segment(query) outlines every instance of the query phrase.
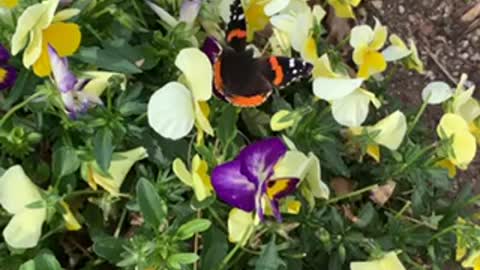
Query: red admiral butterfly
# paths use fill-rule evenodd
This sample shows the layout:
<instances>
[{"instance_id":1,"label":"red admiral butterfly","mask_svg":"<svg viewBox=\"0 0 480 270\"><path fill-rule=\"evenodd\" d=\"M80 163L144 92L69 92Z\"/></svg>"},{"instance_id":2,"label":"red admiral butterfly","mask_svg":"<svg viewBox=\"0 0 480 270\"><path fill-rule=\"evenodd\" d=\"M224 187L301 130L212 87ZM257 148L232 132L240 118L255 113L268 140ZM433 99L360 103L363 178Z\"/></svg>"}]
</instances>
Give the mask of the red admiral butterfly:
<instances>
[{"instance_id":1,"label":"red admiral butterfly","mask_svg":"<svg viewBox=\"0 0 480 270\"><path fill-rule=\"evenodd\" d=\"M241 107L254 107L263 104L271 94L274 88L282 88L297 80L309 76L313 68L312 65L299 59L275 56L254 58L253 54L253 50L246 49L247 42L246 40L247 34L245 16L243 8L240 0L234 0L230 8L231 14L226 33L226 42L228 46L224 47L214 61L214 86L217 93L233 105Z\"/></svg>"}]
</instances>

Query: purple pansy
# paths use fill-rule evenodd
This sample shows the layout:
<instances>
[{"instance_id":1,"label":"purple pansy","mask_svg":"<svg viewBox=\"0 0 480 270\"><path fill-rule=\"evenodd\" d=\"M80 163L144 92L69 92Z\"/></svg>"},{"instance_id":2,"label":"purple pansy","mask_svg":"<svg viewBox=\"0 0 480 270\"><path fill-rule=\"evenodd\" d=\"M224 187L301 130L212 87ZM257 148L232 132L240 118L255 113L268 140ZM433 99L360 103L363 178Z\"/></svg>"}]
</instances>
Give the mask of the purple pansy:
<instances>
[{"instance_id":1,"label":"purple pansy","mask_svg":"<svg viewBox=\"0 0 480 270\"><path fill-rule=\"evenodd\" d=\"M219 198L232 206L243 210L249 212L255 211L262 221L264 218L264 202L269 203L273 213L277 220L281 222L281 217L279 207L279 200L294 192L299 182L299 178L289 178L273 179L275 165L281 160L287 151L285 144L279 138L271 138L254 143L244 148L234 160L218 166L213 170L211 178L213 186Z\"/></svg>"},{"instance_id":2,"label":"purple pansy","mask_svg":"<svg viewBox=\"0 0 480 270\"><path fill-rule=\"evenodd\" d=\"M69 116L73 119L77 118L78 115L84 113L91 107L97 104L102 104L101 98L81 91L89 81L88 79L79 79L69 70L67 57L61 58L53 47L49 45L48 47L48 51L50 59L50 63L52 67L52 71L55 83L58 89L59 90L67 112Z\"/></svg>"},{"instance_id":3,"label":"purple pansy","mask_svg":"<svg viewBox=\"0 0 480 270\"><path fill-rule=\"evenodd\" d=\"M213 37L207 37L204 42L201 49L208 57L213 66L217 58L220 54L222 52L222 48L219 42ZM225 101L226 101L225 97L215 88L215 84L212 82L213 87L212 88L214 93L216 97Z\"/></svg>"},{"instance_id":4,"label":"purple pansy","mask_svg":"<svg viewBox=\"0 0 480 270\"><path fill-rule=\"evenodd\" d=\"M15 69L15 68L10 65L8 65L8 62L10 58L10 54L8 50L0 44L0 91L9 88L13 86L15 82L17 77L17 73Z\"/></svg>"}]
</instances>

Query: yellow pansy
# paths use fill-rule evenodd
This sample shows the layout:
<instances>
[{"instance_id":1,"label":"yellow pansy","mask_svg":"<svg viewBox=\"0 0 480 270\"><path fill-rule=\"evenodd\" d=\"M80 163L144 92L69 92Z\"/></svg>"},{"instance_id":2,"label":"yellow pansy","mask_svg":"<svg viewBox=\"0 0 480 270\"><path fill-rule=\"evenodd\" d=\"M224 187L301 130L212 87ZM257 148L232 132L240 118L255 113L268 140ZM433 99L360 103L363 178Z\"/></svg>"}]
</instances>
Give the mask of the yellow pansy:
<instances>
[{"instance_id":1,"label":"yellow pansy","mask_svg":"<svg viewBox=\"0 0 480 270\"><path fill-rule=\"evenodd\" d=\"M414 42L412 39L409 39L410 48L408 48L404 41L396 34L392 34L389 38L391 45L386 48L382 53L385 58L387 62L402 60L402 61L408 69L416 70L417 72L422 73L424 72L424 65L420 58L419 59L418 51Z\"/></svg>"},{"instance_id":2,"label":"yellow pansy","mask_svg":"<svg viewBox=\"0 0 480 270\"><path fill-rule=\"evenodd\" d=\"M82 176L93 190L97 190L99 185L113 196L119 196L121 186L131 168L136 162L148 157L146 149L142 147L138 147L128 151L113 153L112 160L108 172L109 175L103 175L96 167L96 162L92 161L82 164Z\"/></svg>"},{"instance_id":3,"label":"yellow pansy","mask_svg":"<svg viewBox=\"0 0 480 270\"><path fill-rule=\"evenodd\" d=\"M195 155L192 160L192 166L191 171L188 170L185 164L181 159L177 158L174 161L172 166L175 174L182 182L188 186L193 188L197 201L202 201L210 196L211 196L213 188L211 182L210 177L208 174L208 166L207 162L201 159L199 155Z\"/></svg>"},{"instance_id":4,"label":"yellow pansy","mask_svg":"<svg viewBox=\"0 0 480 270\"><path fill-rule=\"evenodd\" d=\"M23 63L26 68L30 68L33 64L33 70L36 75L41 77L48 76L51 72L50 60L48 52L48 44L54 47L60 57L70 56L74 54L80 46L81 38L81 34L79 26L74 23L65 23L64 21L78 14L79 10L75 9L63 10L55 15L55 11L59 4L59 0L48 0L28 7L18 19L16 30L12 38L12 54L15 55L25 48L23 55Z\"/></svg>"},{"instance_id":5,"label":"yellow pansy","mask_svg":"<svg viewBox=\"0 0 480 270\"><path fill-rule=\"evenodd\" d=\"M462 261L461 265L465 268L473 268L473 270L480 270L480 250L469 251L469 247L466 242L463 235L463 231L459 228L457 228L456 233L457 242L456 251L456 255L455 260L459 262ZM457 221L457 225L465 225L468 223L463 219L458 217ZM480 229L478 226L474 225L476 229ZM466 256L469 252L469 256L467 258Z\"/></svg>"},{"instance_id":6,"label":"yellow pansy","mask_svg":"<svg viewBox=\"0 0 480 270\"><path fill-rule=\"evenodd\" d=\"M381 258L382 259L368 261L366 262L352 262L350 265L350 269L353 270L406 270L406 269L401 262L395 252L390 252Z\"/></svg>"},{"instance_id":7,"label":"yellow pansy","mask_svg":"<svg viewBox=\"0 0 480 270\"><path fill-rule=\"evenodd\" d=\"M467 169L468 166L475 156L476 152L476 144L475 137L470 132L467 122L459 115L451 113L447 113L442 117L438 126L437 127L437 134L442 139L451 139L452 141L450 146L450 150L447 157L449 161L457 167L463 170Z\"/></svg>"},{"instance_id":8,"label":"yellow pansy","mask_svg":"<svg viewBox=\"0 0 480 270\"><path fill-rule=\"evenodd\" d=\"M212 96L212 85L213 75L212 66L207 56L197 48L187 48L180 51L176 58L175 65L184 73L178 81L168 83L154 93L150 98L147 109L148 121L149 125L158 133L163 137L175 140L185 137L193 128L195 124L200 132L204 132L210 135L215 134L208 119L209 108L207 102Z\"/></svg>"},{"instance_id":9,"label":"yellow pansy","mask_svg":"<svg viewBox=\"0 0 480 270\"><path fill-rule=\"evenodd\" d=\"M327 2L333 7L337 16L341 18L355 18L355 15L353 11L353 8L358 6L360 4L361 0L328 0Z\"/></svg>"},{"instance_id":10,"label":"yellow pansy","mask_svg":"<svg viewBox=\"0 0 480 270\"><path fill-rule=\"evenodd\" d=\"M82 91L91 95L96 96L100 96L109 85L109 79L115 76L121 77L121 82L120 87L122 91L126 89L127 80L125 75L120 73L101 71L87 71L82 73L83 77L91 79L85 86Z\"/></svg>"},{"instance_id":11,"label":"yellow pansy","mask_svg":"<svg viewBox=\"0 0 480 270\"><path fill-rule=\"evenodd\" d=\"M396 111L378 122L375 125L371 126L356 128L350 128L351 132L355 135L359 135L363 133L363 131L374 134L373 141L376 143L367 146L367 154L374 158L378 163L380 160L380 152L379 145L386 147L393 151L394 150L398 149L404 138L407 130L407 123L405 115L401 111Z\"/></svg>"},{"instance_id":12,"label":"yellow pansy","mask_svg":"<svg viewBox=\"0 0 480 270\"><path fill-rule=\"evenodd\" d=\"M3 231L3 236L7 244L12 247L19 249L31 248L36 246L40 238L43 224L47 217L47 205L40 193L40 190L25 173L23 169L20 165L14 165L6 170L0 178L0 204L5 210L13 216ZM79 230L81 226L76 219L65 202L59 201L65 211L63 216L67 230ZM33 208L26 207L30 204L40 202L43 204Z\"/></svg>"},{"instance_id":13,"label":"yellow pansy","mask_svg":"<svg viewBox=\"0 0 480 270\"><path fill-rule=\"evenodd\" d=\"M253 213L244 211L240 209L234 208L229 212L228 221L228 234L229 232L228 238L230 242L235 243L242 241L240 244L245 245L248 240L255 230L255 226L259 224L259 220L257 216Z\"/></svg>"},{"instance_id":14,"label":"yellow pansy","mask_svg":"<svg viewBox=\"0 0 480 270\"><path fill-rule=\"evenodd\" d=\"M18 4L18 0L0 0L0 8L9 8L9 9L13 8Z\"/></svg>"},{"instance_id":15,"label":"yellow pansy","mask_svg":"<svg viewBox=\"0 0 480 270\"><path fill-rule=\"evenodd\" d=\"M316 24L320 24L326 13L320 5L315 5L312 10L305 1L294 1L292 0L291 5L280 13L271 17L270 21L276 30L278 30L286 36L292 48L296 51L300 53L302 58L310 62L314 61L318 58L317 47L313 34L313 29Z\"/></svg>"},{"instance_id":16,"label":"yellow pansy","mask_svg":"<svg viewBox=\"0 0 480 270\"><path fill-rule=\"evenodd\" d=\"M380 102L373 93L361 88L364 78L351 79L348 75L344 74L335 73L332 68L327 53L314 62L314 66L313 75L314 79L313 86L313 91L316 96L331 103L332 109L332 114L334 118L339 124L350 127L359 127L366 119L368 115L370 102L377 108L381 106Z\"/></svg>"},{"instance_id":17,"label":"yellow pansy","mask_svg":"<svg viewBox=\"0 0 480 270\"><path fill-rule=\"evenodd\" d=\"M362 25L354 27L351 32L350 41L350 45L354 48L353 57L353 61L359 66L358 77L367 78L375 74L383 72L387 67L387 63L383 54L379 52L383 47L387 38L387 28L380 23L376 18L375 20L375 25L374 29L367 25Z\"/></svg>"}]
</instances>

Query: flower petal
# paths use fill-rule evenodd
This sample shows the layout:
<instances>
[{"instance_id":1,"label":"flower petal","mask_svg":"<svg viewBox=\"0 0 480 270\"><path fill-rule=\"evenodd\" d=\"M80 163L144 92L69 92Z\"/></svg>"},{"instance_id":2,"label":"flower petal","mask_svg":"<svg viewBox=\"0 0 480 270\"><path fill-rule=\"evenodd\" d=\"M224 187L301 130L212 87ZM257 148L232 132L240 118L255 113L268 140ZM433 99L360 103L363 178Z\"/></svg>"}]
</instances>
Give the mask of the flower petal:
<instances>
[{"instance_id":1,"label":"flower petal","mask_svg":"<svg viewBox=\"0 0 480 270\"><path fill-rule=\"evenodd\" d=\"M311 153L308 155L309 161L309 168L307 172L306 179L305 179L308 185L309 189L316 198L327 199L330 197L330 191L327 185L322 181L321 176L321 171L320 162L318 158L315 154Z\"/></svg>"},{"instance_id":2,"label":"flower petal","mask_svg":"<svg viewBox=\"0 0 480 270\"><path fill-rule=\"evenodd\" d=\"M15 55L19 52L26 46L29 39L29 34L46 11L47 7L44 3L39 3L30 6L22 13L18 19L17 23L17 27L12 37L12 54Z\"/></svg>"},{"instance_id":3,"label":"flower petal","mask_svg":"<svg viewBox=\"0 0 480 270\"><path fill-rule=\"evenodd\" d=\"M265 14L270 17L271 16L275 14L280 12L288 6L290 2L290 0L271 0L265 5L264 10Z\"/></svg>"},{"instance_id":4,"label":"flower petal","mask_svg":"<svg viewBox=\"0 0 480 270\"><path fill-rule=\"evenodd\" d=\"M68 62L67 58L61 58L53 47L49 45L48 47L48 51L50 58L50 64L52 68L54 78L57 86L60 91L64 93L70 91L74 90L76 84L78 80L68 68Z\"/></svg>"},{"instance_id":5,"label":"flower petal","mask_svg":"<svg viewBox=\"0 0 480 270\"><path fill-rule=\"evenodd\" d=\"M353 48L355 48L368 45L373 40L374 36L374 32L370 26L366 25L361 25L359 26L355 26L351 31L350 42L349 40L350 44Z\"/></svg>"},{"instance_id":6,"label":"flower petal","mask_svg":"<svg viewBox=\"0 0 480 270\"><path fill-rule=\"evenodd\" d=\"M170 82L155 92L150 98L147 110L149 124L157 133L166 138L177 140L187 135L193 128L195 120L194 105L192 101L193 98L189 90L183 85L177 82Z\"/></svg>"},{"instance_id":7,"label":"flower petal","mask_svg":"<svg viewBox=\"0 0 480 270\"><path fill-rule=\"evenodd\" d=\"M3 65L5 66L0 65L0 91L11 87L14 85L17 78L17 72L14 67L7 65Z\"/></svg>"},{"instance_id":8,"label":"flower petal","mask_svg":"<svg viewBox=\"0 0 480 270\"><path fill-rule=\"evenodd\" d=\"M388 34L387 27L382 25L379 20L375 17L375 23L373 39L372 40L369 47L372 49L377 51L381 49L384 45L387 39Z\"/></svg>"},{"instance_id":9,"label":"flower petal","mask_svg":"<svg viewBox=\"0 0 480 270\"><path fill-rule=\"evenodd\" d=\"M448 99L453 95L453 91L449 85L444 82L440 81L436 81L429 83L422 91L422 97L423 101L427 101L428 98L428 104L438 104L442 103Z\"/></svg>"},{"instance_id":10,"label":"flower petal","mask_svg":"<svg viewBox=\"0 0 480 270\"><path fill-rule=\"evenodd\" d=\"M386 61L389 62L396 61L404 58L408 56L412 53L410 50L396 46L392 45L383 50L382 53Z\"/></svg>"},{"instance_id":11,"label":"flower petal","mask_svg":"<svg viewBox=\"0 0 480 270\"><path fill-rule=\"evenodd\" d=\"M159 6L152 2L147 0L146 3L157 15L161 20L171 27L175 27L178 23L178 20L171 15L169 13Z\"/></svg>"},{"instance_id":12,"label":"flower petal","mask_svg":"<svg viewBox=\"0 0 480 270\"><path fill-rule=\"evenodd\" d=\"M210 110L207 102L194 102L195 110L195 117L197 128L199 128L203 131L212 136L214 135L214 131L212 127L208 118L208 115Z\"/></svg>"},{"instance_id":13,"label":"flower petal","mask_svg":"<svg viewBox=\"0 0 480 270\"><path fill-rule=\"evenodd\" d=\"M251 213L255 208L256 204L255 199L255 194L257 190L257 186L244 175L240 171L241 167L241 163L238 159L218 166L212 171L211 179L213 186L219 198L232 206Z\"/></svg>"},{"instance_id":14,"label":"flower petal","mask_svg":"<svg viewBox=\"0 0 480 270\"><path fill-rule=\"evenodd\" d=\"M0 0L0 8L6 8L11 9L15 7L18 3L18 0Z\"/></svg>"},{"instance_id":15,"label":"flower petal","mask_svg":"<svg viewBox=\"0 0 480 270\"><path fill-rule=\"evenodd\" d=\"M360 126L366 120L369 110L369 105L371 100L369 96L365 94L361 91L354 91L354 92L340 99L336 100L332 103L332 114L334 118L339 124L350 127L356 127Z\"/></svg>"},{"instance_id":16,"label":"flower petal","mask_svg":"<svg viewBox=\"0 0 480 270\"><path fill-rule=\"evenodd\" d=\"M45 207L40 209L28 209L14 215L14 216L10 221L3 231L3 236L7 244L15 248L19 249L23 249L35 247L40 239L42 226L46 218L46 211Z\"/></svg>"},{"instance_id":17,"label":"flower petal","mask_svg":"<svg viewBox=\"0 0 480 270\"><path fill-rule=\"evenodd\" d=\"M6 170L0 179L0 203L5 210L12 214L15 214L27 210L25 206L31 203L42 200L38 187L35 185L25 173L23 169L20 165L14 165Z\"/></svg>"},{"instance_id":18,"label":"flower petal","mask_svg":"<svg viewBox=\"0 0 480 270\"><path fill-rule=\"evenodd\" d=\"M273 131L280 131L288 128L295 124L295 119L291 117L291 112L287 110L281 110L279 111L273 115L270 121L270 126ZM288 116L289 118L290 119L284 121Z\"/></svg>"},{"instance_id":19,"label":"flower petal","mask_svg":"<svg viewBox=\"0 0 480 270\"><path fill-rule=\"evenodd\" d=\"M310 162L306 155L299 151L289 150L285 154L276 164L274 168L274 175L271 177L274 179L282 178L291 177L302 179L307 175L310 164Z\"/></svg>"},{"instance_id":20,"label":"flower petal","mask_svg":"<svg viewBox=\"0 0 480 270\"><path fill-rule=\"evenodd\" d=\"M460 116L456 114L448 113L443 115L437 127L437 134L438 134L440 138L445 139L449 138L449 137L458 132L470 131L467 122Z\"/></svg>"},{"instance_id":21,"label":"flower petal","mask_svg":"<svg viewBox=\"0 0 480 270\"><path fill-rule=\"evenodd\" d=\"M374 131L380 132L374 138L375 142L388 148L391 150L395 150L399 147L402 142L407 130L407 124L405 115L401 111L396 111L380 121L371 128Z\"/></svg>"},{"instance_id":22,"label":"flower petal","mask_svg":"<svg viewBox=\"0 0 480 270\"><path fill-rule=\"evenodd\" d=\"M180 51L175 61L175 65L183 72L191 90L194 98L197 101L206 101L210 99L212 95L212 87L213 75L212 66L208 58L202 51L197 48L187 48Z\"/></svg>"},{"instance_id":23,"label":"flower petal","mask_svg":"<svg viewBox=\"0 0 480 270\"><path fill-rule=\"evenodd\" d=\"M241 170L242 174L246 175L250 180L257 183L261 183L266 180L267 180L272 176L274 172L273 170L278 161L284 156L287 151L286 147L282 140L277 138L271 138L258 141L245 147L240 153L237 158L241 163L242 167Z\"/></svg>"},{"instance_id":24,"label":"flower petal","mask_svg":"<svg viewBox=\"0 0 480 270\"><path fill-rule=\"evenodd\" d=\"M202 0L184 0L181 7L180 11L180 15L179 17L180 21L185 22L188 24L192 24L195 20L200 10L201 4L202 4Z\"/></svg>"},{"instance_id":25,"label":"flower petal","mask_svg":"<svg viewBox=\"0 0 480 270\"><path fill-rule=\"evenodd\" d=\"M68 20L78 15L81 11L80 9L74 8L68 8L70 9L65 9L58 12L55 15L52 22L54 23L56 22L60 22Z\"/></svg>"},{"instance_id":26,"label":"flower petal","mask_svg":"<svg viewBox=\"0 0 480 270\"><path fill-rule=\"evenodd\" d=\"M26 68L30 68L39 58L42 52L42 33L41 29L35 28L30 33L30 41L23 54L23 63Z\"/></svg>"},{"instance_id":27,"label":"flower petal","mask_svg":"<svg viewBox=\"0 0 480 270\"><path fill-rule=\"evenodd\" d=\"M210 36L206 38L202 46L202 50L208 57L212 65L214 63L218 55L221 53L222 49L222 48L218 41L213 37L210 37Z\"/></svg>"},{"instance_id":28,"label":"flower petal","mask_svg":"<svg viewBox=\"0 0 480 270\"><path fill-rule=\"evenodd\" d=\"M172 168L174 173L177 177L180 180L186 185L191 187L192 185L192 176L190 172L188 170L185 164L181 159L177 158L173 161Z\"/></svg>"},{"instance_id":29,"label":"flower petal","mask_svg":"<svg viewBox=\"0 0 480 270\"><path fill-rule=\"evenodd\" d=\"M387 62L386 62L384 57L381 53L374 51L373 52L369 52L364 56L364 60L362 64L361 63L360 68L358 72L358 77L364 78L368 78L372 75L380 73L386 70L387 66Z\"/></svg>"},{"instance_id":30,"label":"flower petal","mask_svg":"<svg viewBox=\"0 0 480 270\"><path fill-rule=\"evenodd\" d=\"M375 269L376 270L406 270L395 252L389 252L382 258L378 260L374 260L366 262L352 262L350 265L350 269L353 270L371 270Z\"/></svg>"},{"instance_id":31,"label":"flower petal","mask_svg":"<svg viewBox=\"0 0 480 270\"><path fill-rule=\"evenodd\" d=\"M126 90L127 79L125 75L120 73L111 72L103 71L87 71L82 73L82 75L90 79L84 87L82 91L91 95L99 97L109 85L109 81L112 77L116 76L121 78L121 82L120 86L122 90Z\"/></svg>"},{"instance_id":32,"label":"flower petal","mask_svg":"<svg viewBox=\"0 0 480 270\"><path fill-rule=\"evenodd\" d=\"M81 42L81 34L79 25L72 23L57 22L52 24L46 29L43 32L44 38L46 43L53 46L61 57L73 55L79 47Z\"/></svg>"},{"instance_id":33,"label":"flower petal","mask_svg":"<svg viewBox=\"0 0 480 270\"><path fill-rule=\"evenodd\" d=\"M228 228L229 236L228 238L230 242L235 243L242 241L244 238L244 242L240 244L242 245L246 244L245 243L249 237L254 231L254 227L255 223L254 220L254 216L252 213L246 212L240 209L234 208L230 212L228 218Z\"/></svg>"},{"instance_id":34,"label":"flower petal","mask_svg":"<svg viewBox=\"0 0 480 270\"><path fill-rule=\"evenodd\" d=\"M319 77L314 79L313 86L313 90L315 95L320 98L329 101L341 99L351 94L362 85L364 79L334 78L329 78Z\"/></svg>"},{"instance_id":35,"label":"flower petal","mask_svg":"<svg viewBox=\"0 0 480 270\"><path fill-rule=\"evenodd\" d=\"M9 52L4 46L0 44L0 64L5 64L9 61L10 57L11 57Z\"/></svg>"}]
</instances>

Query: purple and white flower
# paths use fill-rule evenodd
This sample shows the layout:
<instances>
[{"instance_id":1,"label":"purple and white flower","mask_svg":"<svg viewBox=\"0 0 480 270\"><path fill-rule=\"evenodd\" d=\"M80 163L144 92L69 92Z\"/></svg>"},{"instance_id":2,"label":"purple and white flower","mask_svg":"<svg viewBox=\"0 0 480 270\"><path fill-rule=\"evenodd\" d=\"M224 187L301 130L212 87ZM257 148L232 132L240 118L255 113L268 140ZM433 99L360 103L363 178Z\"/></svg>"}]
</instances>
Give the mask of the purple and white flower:
<instances>
[{"instance_id":1,"label":"purple and white flower","mask_svg":"<svg viewBox=\"0 0 480 270\"><path fill-rule=\"evenodd\" d=\"M252 144L243 149L239 154L236 159L218 166L212 171L212 184L219 198L230 205L247 212L251 212L255 211L261 220L263 220L266 207L270 207L277 220L281 222L281 216L279 206L279 201L295 191L301 179L294 177L288 177L274 178L274 169L278 162L284 157L287 152L287 148L283 141L277 138L273 138L260 141Z\"/></svg>"},{"instance_id":2,"label":"purple and white flower","mask_svg":"<svg viewBox=\"0 0 480 270\"><path fill-rule=\"evenodd\" d=\"M89 81L89 79L79 79L69 70L68 63L68 59L60 57L54 48L49 45L48 48L54 81L58 89L59 90L67 112L69 116L73 119L77 118L79 114L86 112L90 108L98 104L103 104L100 98L97 96L89 94L83 91L84 88Z\"/></svg>"}]
</instances>

